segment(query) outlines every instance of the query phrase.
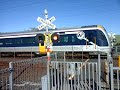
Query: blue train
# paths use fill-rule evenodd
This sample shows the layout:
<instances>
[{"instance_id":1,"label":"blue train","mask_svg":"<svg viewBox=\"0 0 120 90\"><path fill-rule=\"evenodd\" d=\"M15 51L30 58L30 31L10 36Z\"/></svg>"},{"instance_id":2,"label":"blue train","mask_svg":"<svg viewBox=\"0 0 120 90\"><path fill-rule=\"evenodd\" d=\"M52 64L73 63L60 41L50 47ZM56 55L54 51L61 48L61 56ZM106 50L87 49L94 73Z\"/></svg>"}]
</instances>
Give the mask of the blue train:
<instances>
[{"instance_id":1,"label":"blue train","mask_svg":"<svg viewBox=\"0 0 120 90\"><path fill-rule=\"evenodd\" d=\"M99 25L93 25L91 26L83 26L79 28L74 28L60 29L52 30L48 31L52 34L54 34L57 35L58 39L59 40L54 40L54 35L52 35L51 40L52 38L52 45L53 43L52 50L55 51L73 51L82 52L82 51L86 52L90 52L97 51L104 52L106 53L111 52L111 44L107 33L104 27L103 27ZM0 34L0 52L33 52L38 53L39 51L39 44L40 43L36 42L36 36L39 36L40 32L42 34L46 32L44 31L39 31L35 32L31 32L15 33L6 33ZM38 37L37 37L38 39L40 38Z\"/></svg>"}]
</instances>

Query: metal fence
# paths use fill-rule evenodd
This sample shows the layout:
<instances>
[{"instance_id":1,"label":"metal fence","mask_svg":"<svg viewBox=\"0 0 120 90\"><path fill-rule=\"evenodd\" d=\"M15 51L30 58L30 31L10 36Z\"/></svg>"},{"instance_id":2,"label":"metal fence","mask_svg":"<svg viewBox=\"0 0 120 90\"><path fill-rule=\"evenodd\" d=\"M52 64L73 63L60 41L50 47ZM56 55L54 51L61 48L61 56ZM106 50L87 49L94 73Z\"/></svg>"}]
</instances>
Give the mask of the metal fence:
<instances>
[{"instance_id":1,"label":"metal fence","mask_svg":"<svg viewBox=\"0 0 120 90\"><path fill-rule=\"evenodd\" d=\"M42 86L41 79L41 77L47 74L47 58L45 57L41 57L39 58L35 58L31 60L18 61L14 62L10 62L9 64L9 68L1 70L0 73L0 90L41 90Z\"/></svg>"},{"instance_id":2,"label":"metal fence","mask_svg":"<svg viewBox=\"0 0 120 90\"><path fill-rule=\"evenodd\" d=\"M50 70L50 81L49 85L50 89L48 90L102 90L100 89L101 87L101 82L99 81L100 79L99 71L98 66L99 65L95 62L70 62L56 61L52 61L50 67L51 65Z\"/></svg>"},{"instance_id":3,"label":"metal fence","mask_svg":"<svg viewBox=\"0 0 120 90\"><path fill-rule=\"evenodd\" d=\"M0 90L8 90L9 88L9 74L10 74L9 70L10 72L9 68L4 69L0 70Z\"/></svg>"},{"instance_id":4,"label":"metal fence","mask_svg":"<svg viewBox=\"0 0 120 90\"><path fill-rule=\"evenodd\" d=\"M114 53L120 53L120 46L115 46L113 47L114 49Z\"/></svg>"},{"instance_id":5,"label":"metal fence","mask_svg":"<svg viewBox=\"0 0 120 90\"><path fill-rule=\"evenodd\" d=\"M113 67L112 63L110 66L111 70L111 74L110 72L111 78L111 90L120 90L120 67Z\"/></svg>"},{"instance_id":6,"label":"metal fence","mask_svg":"<svg viewBox=\"0 0 120 90\"><path fill-rule=\"evenodd\" d=\"M103 64L102 63L100 59L100 55L98 55L98 61L94 62L95 61L89 62L86 60L88 62L78 62L78 60L76 61L70 61L66 60L64 56L59 60L57 59L60 57L56 57L54 54L53 56L52 54L51 59L55 58L53 62L52 60L49 65L47 63L47 59L46 57L34 58L32 60L28 60L12 62L9 63L9 68L1 70L0 71L0 90L120 90L120 68L116 67L113 67L113 63L109 65L111 66L106 68L110 68L110 77L112 78L109 78L111 82L107 84L103 78L104 77L101 71L103 71L103 69L105 65ZM48 88L46 89L43 89L42 85L45 85L43 86ZM43 84L42 81L41 76L42 78L43 76ZM47 64L49 67L50 68L47 68ZM111 85L111 89L110 87Z\"/></svg>"}]
</instances>

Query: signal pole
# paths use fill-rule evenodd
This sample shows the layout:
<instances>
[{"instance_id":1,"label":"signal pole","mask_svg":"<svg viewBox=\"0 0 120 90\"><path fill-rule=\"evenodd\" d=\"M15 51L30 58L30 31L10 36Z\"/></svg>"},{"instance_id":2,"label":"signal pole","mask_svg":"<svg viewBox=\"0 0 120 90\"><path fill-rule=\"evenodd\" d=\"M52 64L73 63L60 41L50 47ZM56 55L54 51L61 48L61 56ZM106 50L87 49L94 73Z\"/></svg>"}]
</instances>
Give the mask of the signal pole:
<instances>
[{"instance_id":1,"label":"signal pole","mask_svg":"<svg viewBox=\"0 0 120 90\"><path fill-rule=\"evenodd\" d=\"M50 61L50 55L49 48L48 44L47 45L47 51L46 49L47 53L47 57L48 61L47 66L47 72L48 76L46 77L48 77L47 82L48 80L48 86L47 84L48 90L50 90L50 79L49 75L50 75L49 71ZM45 19L47 22L48 18L48 13L47 9L44 10L45 15ZM47 42L46 43L50 43L48 41L49 38L48 35L46 35ZM48 33L48 26L46 26L46 34L49 34Z\"/></svg>"},{"instance_id":2,"label":"signal pole","mask_svg":"<svg viewBox=\"0 0 120 90\"><path fill-rule=\"evenodd\" d=\"M47 57L48 61L47 66L47 74L48 80L47 78L48 81L47 89L48 88L47 90L50 90L50 80L49 76L50 76L49 72L50 60L50 53L51 47L49 47L53 45L52 44L50 40L51 40L51 38L50 34L48 30L48 26L49 27L53 29L54 29L57 27L53 24L52 23L55 19L55 18L53 15L52 17L48 19L48 12L46 8L44 11L45 17L45 21L43 18L39 17L38 16L37 21L41 22L42 24L38 26L38 29L41 30L44 28L46 28L45 39L46 39L44 43L45 43L44 47L45 46L47 47L45 48L47 53Z\"/></svg>"},{"instance_id":3,"label":"signal pole","mask_svg":"<svg viewBox=\"0 0 120 90\"><path fill-rule=\"evenodd\" d=\"M50 60L50 49L48 45L48 44L47 45L47 51L46 49L47 53L48 63ZM48 18L48 12L46 8L44 12L45 14L45 19L47 22ZM46 32L47 36L46 34L47 38L46 36L47 41L48 41L49 37L48 36L49 30L48 32L48 27L46 25ZM50 43L48 42L47 42L45 43Z\"/></svg>"}]
</instances>

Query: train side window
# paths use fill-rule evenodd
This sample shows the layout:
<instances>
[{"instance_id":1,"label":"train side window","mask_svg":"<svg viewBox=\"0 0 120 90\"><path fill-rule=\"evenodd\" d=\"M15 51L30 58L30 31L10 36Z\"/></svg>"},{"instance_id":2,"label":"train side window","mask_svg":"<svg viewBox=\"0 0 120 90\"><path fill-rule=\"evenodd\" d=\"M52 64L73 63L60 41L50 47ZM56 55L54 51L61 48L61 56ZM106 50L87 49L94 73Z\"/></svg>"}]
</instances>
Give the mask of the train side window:
<instances>
[{"instance_id":1,"label":"train side window","mask_svg":"<svg viewBox=\"0 0 120 90\"><path fill-rule=\"evenodd\" d=\"M91 32L89 33L88 34L88 40L93 42L94 38L93 33Z\"/></svg>"},{"instance_id":2,"label":"train side window","mask_svg":"<svg viewBox=\"0 0 120 90\"><path fill-rule=\"evenodd\" d=\"M4 45L3 44L3 40L0 40L0 46Z\"/></svg>"},{"instance_id":3,"label":"train side window","mask_svg":"<svg viewBox=\"0 0 120 90\"><path fill-rule=\"evenodd\" d=\"M15 39L15 43L18 44L22 44L23 42L24 41L20 38L16 38L18 39Z\"/></svg>"},{"instance_id":4,"label":"train side window","mask_svg":"<svg viewBox=\"0 0 120 90\"><path fill-rule=\"evenodd\" d=\"M77 41L74 39L76 39L73 35L72 38L72 42L73 42Z\"/></svg>"},{"instance_id":5,"label":"train side window","mask_svg":"<svg viewBox=\"0 0 120 90\"><path fill-rule=\"evenodd\" d=\"M1 43L0 41L0 45L3 45L2 41Z\"/></svg>"},{"instance_id":6,"label":"train side window","mask_svg":"<svg viewBox=\"0 0 120 90\"><path fill-rule=\"evenodd\" d=\"M60 41L60 42L65 43L67 43L69 38L68 37L67 35L61 35L60 38L61 36Z\"/></svg>"},{"instance_id":7,"label":"train side window","mask_svg":"<svg viewBox=\"0 0 120 90\"><path fill-rule=\"evenodd\" d=\"M63 42L68 42L68 36L66 36L63 38Z\"/></svg>"},{"instance_id":8,"label":"train side window","mask_svg":"<svg viewBox=\"0 0 120 90\"><path fill-rule=\"evenodd\" d=\"M13 40L11 39L5 39L5 44L13 44Z\"/></svg>"},{"instance_id":9,"label":"train side window","mask_svg":"<svg viewBox=\"0 0 120 90\"><path fill-rule=\"evenodd\" d=\"M35 38L31 37L26 39L26 43L30 43L28 44L32 43L31 44L34 43L35 43Z\"/></svg>"}]
</instances>

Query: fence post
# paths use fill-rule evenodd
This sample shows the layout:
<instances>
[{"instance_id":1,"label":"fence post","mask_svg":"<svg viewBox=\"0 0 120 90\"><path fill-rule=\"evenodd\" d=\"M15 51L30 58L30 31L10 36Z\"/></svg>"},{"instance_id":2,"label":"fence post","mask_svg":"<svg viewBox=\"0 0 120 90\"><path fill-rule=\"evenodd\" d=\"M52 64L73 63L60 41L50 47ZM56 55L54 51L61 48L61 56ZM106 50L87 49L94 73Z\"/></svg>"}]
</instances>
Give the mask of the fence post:
<instances>
[{"instance_id":1,"label":"fence post","mask_svg":"<svg viewBox=\"0 0 120 90\"><path fill-rule=\"evenodd\" d=\"M64 52L64 61L66 61L65 50Z\"/></svg>"},{"instance_id":2,"label":"fence post","mask_svg":"<svg viewBox=\"0 0 120 90\"><path fill-rule=\"evenodd\" d=\"M110 54L108 54L108 62L109 66L108 64L109 68L109 75L108 73L109 77L109 86L110 90L114 90L113 87L113 60Z\"/></svg>"},{"instance_id":3,"label":"fence post","mask_svg":"<svg viewBox=\"0 0 120 90\"><path fill-rule=\"evenodd\" d=\"M113 64L112 63L108 66L110 66L110 90L114 90L114 86L113 77Z\"/></svg>"},{"instance_id":4,"label":"fence post","mask_svg":"<svg viewBox=\"0 0 120 90\"><path fill-rule=\"evenodd\" d=\"M10 73L9 78L9 89L12 90L13 90L13 63L11 61L9 64Z\"/></svg>"},{"instance_id":5,"label":"fence post","mask_svg":"<svg viewBox=\"0 0 120 90\"><path fill-rule=\"evenodd\" d=\"M99 83L98 82L99 85L99 90L101 90L101 59L100 61L101 57L100 59L100 54L98 54L98 72L99 76L98 74L99 79L98 77L99 81L98 79Z\"/></svg>"},{"instance_id":6,"label":"fence post","mask_svg":"<svg viewBox=\"0 0 120 90\"><path fill-rule=\"evenodd\" d=\"M50 61L48 61L47 64L47 89L50 90L51 90L50 87L51 89L50 85L51 87L50 82Z\"/></svg>"},{"instance_id":7,"label":"fence post","mask_svg":"<svg viewBox=\"0 0 120 90\"><path fill-rule=\"evenodd\" d=\"M57 52L55 52L55 60L56 62L58 57L57 56Z\"/></svg>"},{"instance_id":8,"label":"fence post","mask_svg":"<svg viewBox=\"0 0 120 90\"><path fill-rule=\"evenodd\" d=\"M117 50L117 46L115 46L115 53L119 52Z\"/></svg>"}]
</instances>

